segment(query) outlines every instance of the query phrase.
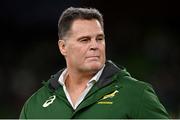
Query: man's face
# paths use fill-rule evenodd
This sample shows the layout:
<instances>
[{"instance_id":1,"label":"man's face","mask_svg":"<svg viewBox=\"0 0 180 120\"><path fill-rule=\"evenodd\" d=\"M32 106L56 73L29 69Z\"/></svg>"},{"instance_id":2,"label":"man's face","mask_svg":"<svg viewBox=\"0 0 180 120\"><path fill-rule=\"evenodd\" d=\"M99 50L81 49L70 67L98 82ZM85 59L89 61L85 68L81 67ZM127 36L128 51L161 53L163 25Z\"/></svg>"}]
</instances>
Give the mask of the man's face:
<instances>
[{"instance_id":1,"label":"man's face","mask_svg":"<svg viewBox=\"0 0 180 120\"><path fill-rule=\"evenodd\" d=\"M106 59L105 52L105 38L103 30L100 24L97 20L93 19L94 20L84 20L78 19L73 22L72 25L70 32L70 35L68 35L67 40L59 42L59 45L61 52L65 57L67 65L70 69L73 69L80 72L97 72L104 64Z\"/></svg>"}]
</instances>

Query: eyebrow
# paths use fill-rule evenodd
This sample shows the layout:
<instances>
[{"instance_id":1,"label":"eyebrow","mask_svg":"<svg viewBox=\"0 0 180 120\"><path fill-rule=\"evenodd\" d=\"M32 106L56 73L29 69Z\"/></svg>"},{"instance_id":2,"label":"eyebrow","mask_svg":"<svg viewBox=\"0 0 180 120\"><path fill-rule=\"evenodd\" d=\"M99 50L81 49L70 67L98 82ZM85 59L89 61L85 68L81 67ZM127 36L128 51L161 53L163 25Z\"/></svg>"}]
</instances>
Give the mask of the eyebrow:
<instances>
[{"instance_id":1,"label":"eyebrow","mask_svg":"<svg viewBox=\"0 0 180 120\"><path fill-rule=\"evenodd\" d=\"M89 35L84 35L86 36L81 36L76 40L79 40L85 38L91 38L91 36ZM106 36L102 33L103 34L97 34L96 38L97 37L102 37L100 36L104 37Z\"/></svg>"},{"instance_id":2,"label":"eyebrow","mask_svg":"<svg viewBox=\"0 0 180 120\"><path fill-rule=\"evenodd\" d=\"M85 38L92 38L88 35L86 36L82 36L77 39L78 41Z\"/></svg>"},{"instance_id":3,"label":"eyebrow","mask_svg":"<svg viewBox=\"0 0 180 120\"><path fill-rule=\"evenodd\" d=\"M96 36L100 36L105 37L105 34L101 33L103 34L99 34Z\"/></svg>"}]
</instances>

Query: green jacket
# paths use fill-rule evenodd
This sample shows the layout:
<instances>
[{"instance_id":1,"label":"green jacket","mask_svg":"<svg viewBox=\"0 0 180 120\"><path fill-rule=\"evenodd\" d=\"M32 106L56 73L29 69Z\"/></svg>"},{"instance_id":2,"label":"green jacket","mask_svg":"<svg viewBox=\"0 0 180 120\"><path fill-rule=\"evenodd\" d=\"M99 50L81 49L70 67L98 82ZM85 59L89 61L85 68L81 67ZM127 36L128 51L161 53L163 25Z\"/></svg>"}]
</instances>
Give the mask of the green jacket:
<instances>
[{"instance_id":1,"label":"green jacket","mask_svg":"<svg viewBox=\"0 0 180 120\"><path fill-rule=\"evenodd\" d=\"M137 80L131 77L127 71L123 68L118 67L110 61L108 61L99 80L93 87L87 95L81 104L74 110L66 98L65 94L62 87L58 82L58 78L62 72L62 70L57 73L51 77L51 79L46 82L44 82L44 86L31 96L26 102L22 110L20 115L20 119L45 119L43 118L50 119L115 119L138 118L169 118L169 116L165 109L158 99L153 89L150 84L143 82Z\"/></svg>"}]
</instances>

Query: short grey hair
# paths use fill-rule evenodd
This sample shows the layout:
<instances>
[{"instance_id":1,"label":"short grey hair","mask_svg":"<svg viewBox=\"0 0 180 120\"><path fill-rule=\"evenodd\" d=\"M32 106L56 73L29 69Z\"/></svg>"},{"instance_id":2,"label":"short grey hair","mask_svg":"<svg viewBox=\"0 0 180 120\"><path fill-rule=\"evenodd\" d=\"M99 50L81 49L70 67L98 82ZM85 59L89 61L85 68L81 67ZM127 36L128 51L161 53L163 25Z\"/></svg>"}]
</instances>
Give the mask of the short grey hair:
<instances>
[{"instance_id":1,"label":"short grey hair","mask_svg":"<svg viewBox=\"0 0 180 120\"><path fill-rule=\"evenodd\" d=\"M104 23L102 14L96 9L94 8L80 8L70 7L66 9L65 9L63 13L61 15L58 22L58 33L59 39L63 39L67 34L68 32L71 28L73 21L78 20L76 19L81 19L90 20L94 19L98 20L103 30L104 28Z\"/></svg>"}]
</instances>

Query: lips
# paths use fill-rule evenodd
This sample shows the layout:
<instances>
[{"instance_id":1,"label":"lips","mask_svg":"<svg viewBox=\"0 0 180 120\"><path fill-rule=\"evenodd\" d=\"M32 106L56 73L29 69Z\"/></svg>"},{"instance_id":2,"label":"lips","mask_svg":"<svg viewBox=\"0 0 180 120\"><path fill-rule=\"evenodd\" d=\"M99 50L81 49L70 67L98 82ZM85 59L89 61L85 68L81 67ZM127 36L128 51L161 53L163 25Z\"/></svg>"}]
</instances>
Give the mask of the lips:
<instances>
[{"instance_id":1,"label":"lips","mask_svg":"<svg viewBox=\"0 0 180 120\"><path fill-rule=\"evenodd\" d=\"M99 56L87 56L89 57L85 57L88 58L99 58Z\"/></svg>"},{"instance_id":2,"label":"lips","mask_svg":"<svg viewBox=\"0 0 180 120\"><path fill-rule=\"evenodd\" d=\"M98 58L101 56L89 56L85 58L88 60L96 61L100 59Z\"/></svg>"}]
</instances>

